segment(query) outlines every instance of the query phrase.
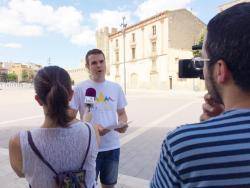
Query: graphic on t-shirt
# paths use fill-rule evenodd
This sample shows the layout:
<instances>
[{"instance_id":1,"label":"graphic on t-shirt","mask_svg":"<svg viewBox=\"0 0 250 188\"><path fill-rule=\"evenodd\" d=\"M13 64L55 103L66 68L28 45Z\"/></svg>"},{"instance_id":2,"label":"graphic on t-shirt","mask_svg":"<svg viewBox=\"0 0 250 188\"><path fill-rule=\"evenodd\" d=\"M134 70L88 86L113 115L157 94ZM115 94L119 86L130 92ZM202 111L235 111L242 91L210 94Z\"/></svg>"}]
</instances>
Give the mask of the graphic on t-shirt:
<instances>
[{"instance_id":1,"label":"graphic on t-shirt","mask_svg":"<svg viewBox=\"0 0 250 188\"><path fill-rule=\"evenodd\" d=\"M96 99L97 103L109 102L110 101L114 102L114 101L111 97L107 96L104 97L104 94L101 92L100 92L98 97Z\"/></svg>"},{"instance_id":2,"label":"graphic on t-shirt","mask_svg":"<svg viewBox=\"0 0 250 188\"><path fill-rule=\"evenodd\" d=\"M96 102L99 109L100 110L112 110L112 104L110 104L110 102L114 102L114 98L113 100L110 96L104 96L104 95L101 91L98 96L97 98L96 96Z\"/></svg>"}]
</instances>

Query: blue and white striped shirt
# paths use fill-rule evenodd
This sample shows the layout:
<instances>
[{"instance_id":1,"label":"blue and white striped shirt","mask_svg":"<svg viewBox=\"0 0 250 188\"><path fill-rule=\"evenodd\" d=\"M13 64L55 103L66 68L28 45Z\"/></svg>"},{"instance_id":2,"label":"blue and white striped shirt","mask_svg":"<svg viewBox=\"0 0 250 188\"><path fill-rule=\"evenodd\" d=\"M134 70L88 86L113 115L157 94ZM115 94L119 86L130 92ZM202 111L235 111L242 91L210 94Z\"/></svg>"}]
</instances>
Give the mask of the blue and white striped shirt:
<instances>
[{"instance_id":1,"label":"blue and white striped shirt","mask_svg":"<svg viewBox=\"0 0 250 188\"><path fill-rule=\"evenodd\" d=\"M186 188L250 188L250 109L238 109L229 111L207 121L195 124L187 125L182 126L169 133L163 143L159 161L156 168L153 178L150 185L151 188L171 188L175 187Z\"/></svg>"}]
</instances>

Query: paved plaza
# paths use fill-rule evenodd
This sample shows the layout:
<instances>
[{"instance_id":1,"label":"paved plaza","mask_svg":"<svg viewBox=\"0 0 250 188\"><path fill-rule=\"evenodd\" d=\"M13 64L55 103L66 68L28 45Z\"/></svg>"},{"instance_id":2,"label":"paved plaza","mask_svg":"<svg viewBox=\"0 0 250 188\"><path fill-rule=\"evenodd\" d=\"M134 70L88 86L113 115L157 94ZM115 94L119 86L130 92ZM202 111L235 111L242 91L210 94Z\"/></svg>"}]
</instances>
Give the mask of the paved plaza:
<instances>
[{"instance_id":1,"label":"paved plaza","mask_svg":"<svg viewBox=\"0 0 250 188\"><path fill-rule=\"evenodd\" d=\"M118 188L147 188L152 177L159 155L161 144L168 131L182 124L197 122L201 113L201 107L204 92L170 91L169 92L163 91L129 90L127 95L128 103L127 111L129 120L133 121L127 132L121 135L121 155L119 173ZM8 158L8 141L10 136L21 130L25 130L40 126L43 119L42 110L35 102L33 89L28 87L22 88L1 88L0 93L0 177L1 187L5 188L23 188L28 187L25 179L21 179L16 176L10 166Z\"/></svg>"}]
</instances>

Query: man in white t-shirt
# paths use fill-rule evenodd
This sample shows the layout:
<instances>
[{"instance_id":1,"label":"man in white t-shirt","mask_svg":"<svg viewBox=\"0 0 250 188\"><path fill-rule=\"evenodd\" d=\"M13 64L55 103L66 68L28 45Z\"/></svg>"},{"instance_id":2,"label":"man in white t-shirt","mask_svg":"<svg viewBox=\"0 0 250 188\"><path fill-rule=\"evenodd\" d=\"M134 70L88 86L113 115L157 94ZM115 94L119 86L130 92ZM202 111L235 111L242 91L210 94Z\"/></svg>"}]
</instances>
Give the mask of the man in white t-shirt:
<instances>
[{"instance_id":1,"label":"man in white t-shirt","mask_svg":"<svg viewBox=\"0 0 250 188\"><path fill-rule=\"evenodd\" d=\"M74 88L74 95L70 105L75 110L75 114L79 111L81 120L84 120L84 114L87 110L84 102L86 90L89 88L94 88L96 91L96 98L94 106L91 110L92 116L91 125L97 125L100 135L100 142L99 151L96 162L97 179L100 173L100 180L103 188L113 188L117 182L120 148L119 133L124 133L127 129L127 117L125 109L127 102L124 94L121 87L116 83L105 80L106 68L105 57L102 51L98 49L93 49L87 52L85 59L86 61L86 68L88 69L90 76L90 80L87 80L81 83ZM116 125L125 125L120 128L115 128Z\"/></svg>"}]
</instances>

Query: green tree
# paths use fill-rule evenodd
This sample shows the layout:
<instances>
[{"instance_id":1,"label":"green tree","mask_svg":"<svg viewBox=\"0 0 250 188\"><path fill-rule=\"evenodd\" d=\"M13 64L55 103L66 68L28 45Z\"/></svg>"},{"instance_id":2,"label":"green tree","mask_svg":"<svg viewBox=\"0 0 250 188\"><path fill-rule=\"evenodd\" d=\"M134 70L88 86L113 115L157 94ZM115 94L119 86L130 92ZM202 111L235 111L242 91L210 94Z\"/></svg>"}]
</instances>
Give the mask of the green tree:
<instances>
[{"instance_id":1,"label":"green tree","mask_svg":"<svg viewBox=\"0 0 250 188\"><path fill-rule=\"evenodd\" d=\"M194 50L193 52L193 56L196 57L201 57L201 50ZM197 44L195 45L201 45L202 46L204 39L204 33L202 33Z\"/></svg>"},{"instance_id":2,"label":"green tree","mask_svg":"<svg viewBox=\"0 0 250 188\"><path fill-rule=\"evenodd\" d=\"M29 77L29 82L33 82L34 78L35 77L33 72L32 72Z\"/></svg>"},{"instance_id":3,"label":"green tree","mask_svg":"<svg viewBox=\"0 0 250 188\"><path fill-rule=\"evenodd\" d=\"M29 76L26 70L23 70L22 73L22 81L27 81Z\"/></svg>"},{"instance_id":4,"label":"green tree","mask_svg":"<svg viewBox=\"0 0 250 188\"><path fill-rule=\"evenodd\" d=\"M8 74L7 75L7 80L10 81L17 81L17 75L14 73L10 73Z\"/></svg>"}]
</instances>

